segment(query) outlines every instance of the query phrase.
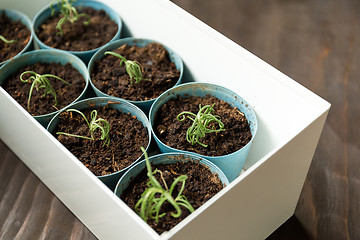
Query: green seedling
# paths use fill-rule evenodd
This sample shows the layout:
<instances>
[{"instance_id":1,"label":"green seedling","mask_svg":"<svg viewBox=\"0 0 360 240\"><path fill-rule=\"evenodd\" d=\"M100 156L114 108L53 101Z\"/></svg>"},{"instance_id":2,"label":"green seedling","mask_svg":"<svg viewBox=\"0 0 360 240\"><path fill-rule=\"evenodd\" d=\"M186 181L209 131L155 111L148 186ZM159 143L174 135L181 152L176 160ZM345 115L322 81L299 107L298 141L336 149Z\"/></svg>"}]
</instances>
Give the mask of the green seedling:
<instances>
[{"instance_id":1,"label":"green seedling","mask_svg":"<svg viewBox=\"0 0 360 240\"><path fill-rule=\"evenodd\" d=\"M132 79L135 79L135 84L138 83L139 83L143 80L151 81L151 80L143 78L142 71L143 73L143 68L139 62L135 61L128 60L124 57L121 55L114 52L109 51L105 52L105 56L106 55L110 54L121 59L120 64L121 67L124 62L126 71L130 78L130 82L132 86L133 82Z\"/></svg>"},{"instance_id":2,"label":"green seedling","mask_svg":"<svg viewBox=\"0 0 360 240\"><path fill-rule=\"evenodd\" d=\"M34 86L37 91L39 91L39 89L44 88L44 95L42 96L46 96L47 94L51 94L54 98L54 106L56 106L58 102L57 101L57 97L55 89L52 86L48 78L50 77L53 78L57 79L63 82L68 85L70 85L71 84L61 78L51 74L44 74L42 75L32 71L24 71L20 76L20 80L25 83L30 82L32 82L31 87L29 92L28 105L28 110L30 107L30 102ZM31 76L26 79L23 79L23 78L25 74L31 74Z\"/></svg>"},{"instance_id":3,"label":"green seedling","mask_svg":"<svg viewBox=\"0 0 360 240\"><path fill-rule=\"evenodd\" d=\"M209 146L200 142L199 139L205 137L207 133L225 131L224 125L220 120L220 116L214 115L211 113L215 110L213 109L215 102L212 106L208 105L201 107L201 103L199 106L199 112L196 114L186 111L180 113L177 117L178 121L183 121L187 118L193 121L192 126L187 129L186 136L187 141L191 143L192 145L199 144L204 147ZM218 123L219 128L215 130L214 125L212 128L208 128L211 122L215 122ZM184 116L187 114L189 116Z\"/></svg>"},{"instance_id":4,"label":"green seedling","mask_svg":"<svg viewBox=\"0 0 360 240\"><path fill-rule=\"evenodd\" d=\"M155 219L157 224L159 219L160 218L166 215L166 213L160 213L160 209L165 202L169 202L174 208L176 212L171 212L171 217L177 218L181 216L182 211L180 206L182 206L189 210L192 213L194 209L187 199L183 194L185 186L185 182L187 179L187 175L182 175L176 178L169 189L164 179L161 171L157 169L153 172L151 166L148 156L143 147L140 148L144 153L146 161L147 173L149 180L147 184L148 188L143 192L140 198L135 206L135 209L139 216L146 222L150 219ZM178 183L181 183L181 188L176 197L174 198L172 195L175 188ZM160 177L165 187L165 190L153 175L160 174Z\"/></svg>"},{"instance_id":5,"label":"green seedling","mask_svg":"<svg viewBox=\"0 0 360 240\"><path fill-rule=\"evenodd\" d=\"M84 136L67 133L61 132L59 132L55 133L60 135L60 134L72 137L76 137L85 139L94 140L95 140L94 134L97 129L99 129L101 133L99 140L103 141L103 146L106 144L108 147L110 143L110 135L109 137L110 129L110 125L108 121L102 118L97 118L97 111L93 110L90 115L91 119L90 123L85 115L80 111L76 109L68 109L67 112L75 112L80 114L84 119L89 128L90 135L91 137Z\"/></svg>"},{"instance_id":6,"label":"green seedling","mask_svg":"<svg viewBox=\"0 0 360 240\"><path fill-rule=\"evenodd\" d=\"M0 41L1 39L4 43L9 44L14 43L17 41L15 40L7 40L4 36L0 35Z\"/></svg>"},{"instance_id":7,"label":"green seedling","mask_svg":"<svg viewBox=\"0 0 360 240\"><path fill-rule=\"evenodd\" d=\"M90 22L90 16L84 13L80 14L79 14L76 9L72 4L77 1L75 0L55 0L51 2L50 7L52 11L51 15L53 16L55 14L55 10L53 6L56 2L59 8L62 17L58 22L56 28L60 31L56 34L63 35L62 25L66 22L74 23L75 21L79 20L80 17L86 17L87 19L88 20L84 21L84 25L88 25Z\"/></svg>"}]
</instances>

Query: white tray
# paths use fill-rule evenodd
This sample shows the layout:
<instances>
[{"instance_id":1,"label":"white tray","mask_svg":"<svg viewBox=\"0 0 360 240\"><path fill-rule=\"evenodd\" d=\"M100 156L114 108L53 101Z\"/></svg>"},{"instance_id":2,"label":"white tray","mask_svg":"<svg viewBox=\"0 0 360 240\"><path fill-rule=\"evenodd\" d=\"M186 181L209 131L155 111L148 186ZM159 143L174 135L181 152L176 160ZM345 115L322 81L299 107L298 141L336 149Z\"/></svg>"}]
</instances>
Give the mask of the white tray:
<instances>
[{"instance_id":1,"label":"white tray","mask_svg":"<svg viewBox=\"0 0 360 240\"><path fill-rule=\"evenodd\" d=\"M330 106L330 104L200 21L167 0L102 0L117 10L127 28L127 34L137 37L150 38L161 42L173 49L183 58L186 68L184 79L215 83L232 89L254 106L258 119L258 131L242 174L222 191L170 231L160 236L144 222L106 187L5 92L0 87L0 137L15 153L99 239L223 239L264 239L293 214L309 167ZM11 8L20 10L32 17L50 1L1 0L0 8Z\"/></svg>"}]
</instances>

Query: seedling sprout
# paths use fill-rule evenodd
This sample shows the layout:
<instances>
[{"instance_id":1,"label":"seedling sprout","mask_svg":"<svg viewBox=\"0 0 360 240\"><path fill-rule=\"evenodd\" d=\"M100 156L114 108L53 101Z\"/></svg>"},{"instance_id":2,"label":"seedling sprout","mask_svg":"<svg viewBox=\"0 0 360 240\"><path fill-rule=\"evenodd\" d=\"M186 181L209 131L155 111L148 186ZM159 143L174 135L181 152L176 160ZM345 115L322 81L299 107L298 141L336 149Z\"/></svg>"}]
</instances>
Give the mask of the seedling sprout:
<instances>
[{"instance_id":1,"label":"seedling sprout","mask_svg":"<svg viewBox=\"0 0 360 240\"><path fill-rule=\"evenodd\" d=\"M29 92L28 105L28 109L30 109L30 102L32 94L34 87L38 92L40 88L44 88L44 95L42 96L47 96L45 95L49 94L53 95L54 99L54 106L56 106L58 102L57 101L57 97L55 89L52 86L48 78L51 77L59 80L63 82L68 85L70 85L71 84L57 76L50 74L44 74L42 75L37 73L33 71L24 71L20 76L20 80L25 83L27 82L31 82L32 81L31 87ZM33 75L27 78L28 79L23 79L24 74L29 74Z\"/></svg>"},{"instance_id":2,"label":"seedling sprout","mask_svg":"<svg viewBox=\"0 0 360 240\"><path fill-rule=\"evenodd\" d=\"M185 186L185 181L189 178L185 175L182 175L176 178L173 182L169 189L164 179L161 171L156 168L153 172L145 149L142 146L141 149L145 156L147 171L147 176L149 177L148 188L142 193L141 197L135 206L135 210L146 223L148 219L155 219L156 223L158 223L159 218L164 217L167 213L161 213L160 215L160 210L163 204L167 201L175 208L176 212L171 212L171 217L177 218L181 216L182 211L180 207L181 205L187 209L192 213L194 209L185 196L182 194L184 190ZM179 192L174 199L172 195L175 188L178 183L181 183L181 188ZM154 175L158 173L162 181L164 184L165 190L157 180Z\"/></svg>"},{"instance_id":3,"label":"seedling sprout","mask_svg":"<svg viewBox=\"0 0 360 240\"><path fill-rule=\"evenodd\" d=\"M187 141L191 143L192 145L199 144L204 147L209 146L200 142L199 139L205 137L206 133L225 131L224 125L220 120L220 116L212 114L215 103L212 106L208 105L201 107L201 103L199 106L199 112L196 114L186 111L180 113L177 117L178 121L183 121L187 118L193 121L192 127L189 127L186 133L186 137ZM207 128L212 121L218 123L219 128L215 130L214 126L211 128ZM187 114L189 116L184 116Z\"/></svg>"},{"instance_id":4,"label":"seedling sprout","mask_svg":"<svg viewBox=\"0 0 360 240\"><path fill-rule=\"evenodd\" d=\"M59 35L63 35L62 25L67 21L71 23L73 23L78 20L82 16L87 18L87 19L84 23L84 25L88 25L90 22L90 16L86 14L83 13L79 14L76 9L72 4L77 1L75 0L55 0L51 2L50 7L52 11L51 15L53 16L55 12L55 9L53 8L53 4L57 2L60 12L63 17L59 20L56 27L59 31L58 33Z\"/></svg>"},{"instance_id":5,"label":"seedling sprout","mask_svg":"<svg viewBox=\"0 0 360 240\"><path fill-rule=\"evenodd\" d=\"M108 121L102 118L97 118L97 110L93 110L90 115L91 119L90 123L85 115L80 111L76 109L68 109L67 112L75 112L80 114L84 119L89 128L90 135L91 137L84 136L78 135L62 132L55 133L60 135L60 134L72 137L76 137L85 139L94 140L95 140L94 134L97 129L99 129L101 133L100 140L103 141L103 146L106 144L108 147L110 143L110 138L109 134L110 130L110 125Z\"/></svg>"},{"instance_id":6,"label":"seedling sprout","mask_svg":"<svg viewBox=\"0 0 360 240\"><path fill-rule=\"evenodd\" d=\"M130 78L130 82L132 86L133 82L132 79L135 79L135 84L138 83L139 83L143 80L151 81L151 80L143 78L142 71L143 73L143 68L139 62L135 61L128 60L124 57L121 55L111 51L109 51L105 52L105 56L106 55L110 54L121 59L120 64L121 67L124 62L126 71Z\"/></svg>"}]
</instances>

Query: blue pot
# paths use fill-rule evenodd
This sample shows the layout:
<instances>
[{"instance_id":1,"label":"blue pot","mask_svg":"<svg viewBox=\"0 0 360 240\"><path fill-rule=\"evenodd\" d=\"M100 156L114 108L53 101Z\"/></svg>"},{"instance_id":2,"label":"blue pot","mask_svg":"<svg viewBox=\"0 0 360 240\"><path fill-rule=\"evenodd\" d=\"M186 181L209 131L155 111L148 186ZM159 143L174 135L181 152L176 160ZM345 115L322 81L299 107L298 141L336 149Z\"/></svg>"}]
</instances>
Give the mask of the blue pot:
<instances>
[{"instance_id":1,"label":"blue pot","mask_svg":"<svg viewBox=\"0 0 360 240\"><path fill-rule=\"evenodd\" d=\"M91 59L88 65L89 75L91 76L93 70L95 65L95 61L100 60L104 55L105 51L110 51L116 49L125 44L130 46L145 47L147 44L155 42L153 40L137 38L129 37L130 38L125 38L117 40L106 45L99 49L94 55ZM175 65L178 71L180 71L180 75L179 79L175 85L175 86L181 83L181 81L183 74L183 64L182 60L179 55L169 48L163 45L168 52L171 60ZM137 106L141 109L147 114L149 110L155 99L144 101L136 101L126 100ZM94 91L97 96L102 97L110 97L110 96L102 92L94 86L92 82L90 77L90 84ZM116 96L111 96L114 97Z\"/></svg>"},{"instance_id":2,"label":"blue pot","mask_svg":"<svg viewBox=\"0 0 360 240\"><path fill-rule=\"evenodd\" d=\"M146 150L149 148L151 140L151 127L146 115L136 106L126 101L113 98L105 97L94 97L96 98L91 98L80 101L68 106L60 112L52 119L47 127L47 130L52 133L59 122L59 114L67 109L75 109L80 110L88 108L92 108L95 106L99 107L100 106L104 107L105 106L112 108L124 113L129 113L133 116L136 116L137 119L142 122L143 126L148 129L148 137L149 135L148 144ZM115 186L119 179L125 172L139 161L143 157L143 153L137 160L127 167L117 172L110 174L102 176L97 176L100 180L106 184L111 190L114 190Z\"/></svg>"},{"instance_id":3,"label":"blue pot","mask_svg":"<svg viewBox=\"0 0 360 240\"><path fill-rule=\"evenodd\" d=\"M97 1L87 0L82 0L74 2L73 6L80 10L82 7L90 7L96 10L104 10L109 17L116 22L118 26L118 30L116 34L110 41L110 42L119 38L121 33L122 26L122 22L119 15L111 8L103 3ZM49 5L41 10L35 17L33 21L33 30L34 36L35 46L42 49L46 49L51 48L43 43L36 35L36 31L51 15L52 10L51 10ZM92 56L99 48L86 51L72 51L60 50L65 51L73 54L77 56L81 59L87 64ZM59 12L57 4L53 4L54 9Z\"/></svg>"},{"instance_id":4,"label":"blue pot","mask_svg":"<svg viewBox=\"0 0 360 240\"><path fill-rule=\"evenodd\" d=\"M216 165L205 159L198 156L192 154L176 153L165 153L157 155L148 158L154 171L156 167L155 165L165 164L169 164L177 162L185 162L190 160L199 161L203 165L208 167L212 173L217 173L220 179L223 184L228 185L229 181L225 175ZM144 159L129 169L120 179L117 184L114 192L119 198L129 185L131 181L145 169L146 169L146 163L145 159Z\"/></svg>"},{"instance_id":5,"label":"blue pot","mask_svg":"<svg viewBox=\"0 0 360 240\"><path fill-rule=\"evenodd\" d=\"M26 15L21 12L13 10L7 9L0 9L0 15L3 14L4 14L14 22L20 20L20 22L26 26L30 32L31 33L29 42L27 44L23 50L19 52L16 56L20 56L23 53L29 50L31 50L32 46L33 37L32 26L31 20ZM10 59L7 60L2 62L0 62L0 66L10 61Z\"/></svg>"},{"instance_id":6,"label":"blue pot","mask_svg":"<svg viewBox=\"0 0 360 240\"><path fill-rule=\"evenodd\" d=\"M82 75L85 81L85 87L81 94L72 102L75 102L85 98L87 93L89 78L87 69L84 63L80 59L73 55L65 52L51 49L45 50L37 50L26 53L20 56L13 59L4 65L0 69L0 87L4 81L12 74L19 70L20 68L38 63L59 63L62 65L69 63ZM55 111L44 115L33 116L42 126L46 127L49 122L54 115L59 111Z\"/></svg>"},{"instance_id":7,"label":"blue pot","mask_svg":"<svg viewBox=\"0 0 360 240\"><path fill-rule=\"evenodd\" d=\"M156 113L161 106L168 101L179 96L195 96L204 97L207 95L213 96L225 101L231 105L237 107L240 111L244 113L250 125L250 129L252 134L252 138L249 143L244 146L244 147L233 153L221 156L206 156L191 152L192 154L196 154L209 160L219 167L226 175L230 182L234 180L240 173L249 151L257 130L257 119L254 110L248 103L235 93L228 89L217 85L206 83L186 83L166 91L155 101L150 110L149 119L152 127L154 124ZM161 152L165 153L168 152L188 152L170 147L161 142L152 129L152 132L156 142Z\"/></svg>"}]
</instances>

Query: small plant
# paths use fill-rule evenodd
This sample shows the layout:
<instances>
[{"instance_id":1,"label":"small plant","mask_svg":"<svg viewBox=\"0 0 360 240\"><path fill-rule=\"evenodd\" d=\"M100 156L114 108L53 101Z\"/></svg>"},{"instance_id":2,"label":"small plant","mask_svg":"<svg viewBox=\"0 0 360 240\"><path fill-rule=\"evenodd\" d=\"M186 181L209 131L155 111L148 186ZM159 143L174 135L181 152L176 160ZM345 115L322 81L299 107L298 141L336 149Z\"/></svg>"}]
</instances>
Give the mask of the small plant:
<instances>
[{"instance_id":1,"label":"small plant","mask_svg":"<svg viewBox=\"0 0 360 240\"><path fill-rule=\"evenodd\" d=\"M76 109L68 109L67 112L75 112L80 114L85 120L89 128L90 135L91 137L84 136L72 134L62 132L58 132L55 134L60 134L68 136L75 137L92 140L95 140L94 134L97 129L99 129L101 133L100 140L103 141L103 146L106 144L108 147L110 143L110 138L109 134L110 130L110 125L108 121L102 118L97 118L97 111L93 110L90 115L91 119L90 123L85 115L80 111Z\"/></svg>"},{"instance_id":2,"label":"small plant","mask_svg":"<svg viewBox=\"0 0 360 240\"><path fill-rule=\"evenodd\" d=\"M50 82L48 78L51 77L59 80L63 82L68 85L70 85L71 84L61 78L51 74L45 74L41 75L35 72L31 71L24 71L20 76L20 80L25 83L27 82L31 82L32 80L32 84L29 92L28 105L28 110L30 107L30 102L32 94L34 87L38 92L40 88L44 88L44 95L42 96L47 96L45 95L49 94L53 95L54 99L54 106L58 105L57 104L57 97L55 89L52 87ZM22 79L25 74L29 74L33 75L26 79Z\"/></svg>"},{"instance_id":3,"label":"small plant","mask_svg":"<svg viewBox=\"0 0 360 240\"><path fill-rule=\"evenodd\" d=\"M52 11L51 15L53 16L55 12L55 8L54 10L53 5L56 1L61 13L63 17L59 20L57 26L55 28L59 30L58 35L63 35L62 25L67 21L71 23L73 23L78 20L82 16L87 18L87 21L84 22L84 25L88 25L90 22L90 16L84 13L80 14L77 12L76 8L71 5L77 0L55 0L51 2L50 7Z\"/></svg>"},{"instance_id":4,"label":"small plant","mask_svg":"<svg viewBox=\"0 0 360 240\"><path fill-rule=\"evenodd\" d=\"M187 118L193 121L192 127L189 127L186 133L186 137L187 141L193 145L197 143L204 147L208 146L199 141L199 139L205 137L206 133L225 131L224 125L220 120L220 116L214 115L211 113L215 110L213 108L215 104L215 102L212 106L208 105L201 107L201 103L199 106L199 112L196 114L186 111L180 113L176 118L180 121L184 121L187 117L184 115L188 114ZM207 128L212 121L218 123L219 128L215 130L214 126L211 128Z\"/></svg>"},{"instance_id":5,"label":"small plant","mask_svg":"<svg viewBox=\"0 0 360 240\"><path fill-rule=\"evenodd\" d=\"M139 215L146 223L148 219L155 219L156 223L158 223L159 218L163 217L167 213L161 213L160 215L160 210L163 204L167 201L175 208L176 212L171 212L172 217L177 218L181 216L182 211L180 207L181 205L187 209L192 213L194 209L190 203L188 202L186 197L182 194L184 190L185 186L185 182L187 179L187 175L182 175L176 178L169 189L164 179L161 171L157 169L153 172L151 167L150 162L144 148L142 146L141 149L144 153L146 161L147 171L147 176L149 177L148 188L142 193L141 197L135 206L135 209ZM179 192L174 199L172 195L175 188L178 183L182 184ZM158 172L162 181L165 187L165 190L154 176Z\"/></svg>"},{"instance_id":6,"label":"small plant","mask_svg":"<svg viewBox=\"0 0 360 240\"><path fill-rule=\"evenodd\" d=\"M132 86L133 83L132 80L134 77L135 81L135 85L137 83L139 83L143 80L151 81L151 80L143 78L142 71L143 73L143 68L139 62L135 61L128 60L124 57L121 55L114 52L109 51L105 52L105 56L106 55L110 54L121 59L120 64L121 67L124 62L126 71L130 78L130 82Z\"/></svg>"},{"instance_id":7,"label":"small plant","mask_svg":"<svg viewBox=\"0 0 360 240\"><path fill-rule=\"evenodd\" d=\"M7 40L4 36L0 35L0 41L1 39L4 43L9 44L14 43L17 41L15 40Z\"/></svg>"}]
</instances>

